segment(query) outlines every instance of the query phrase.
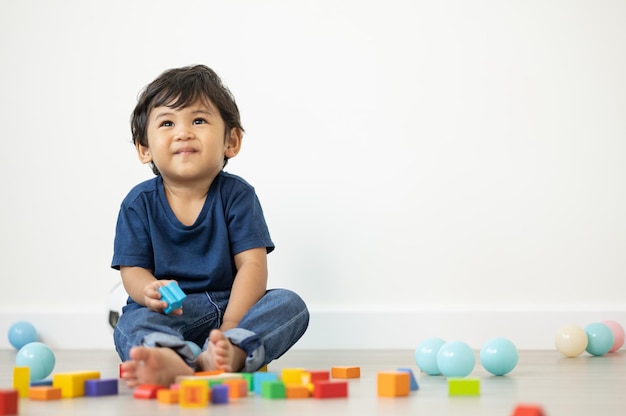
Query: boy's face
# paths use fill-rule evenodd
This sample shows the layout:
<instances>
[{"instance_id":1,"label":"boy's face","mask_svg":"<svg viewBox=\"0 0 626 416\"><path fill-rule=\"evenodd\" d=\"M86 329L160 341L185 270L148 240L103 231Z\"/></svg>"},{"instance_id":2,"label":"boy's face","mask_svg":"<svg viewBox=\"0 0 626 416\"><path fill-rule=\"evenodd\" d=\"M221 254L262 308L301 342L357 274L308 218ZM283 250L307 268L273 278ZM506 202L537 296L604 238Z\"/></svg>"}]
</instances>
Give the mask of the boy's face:
<instances>
[{"instance_id":1,"label":"boy's face","mask_svg":"<svg viewBox=\"0 0 626 416\"><path fill-rule=\"evenodd\" d=\"M144 163L154 163L165 180L179 182L194 181L206 179L212 180L222 169L225 155L229 159L238 153L241 143L241 133L238 128L227 132L225 124L217 109L210 103L197 102L184 108L176 109L165 106L153 108L149 115L147 129L148 147L137 144L137 149L140 160Z\"/></svg>"}]
</instances>

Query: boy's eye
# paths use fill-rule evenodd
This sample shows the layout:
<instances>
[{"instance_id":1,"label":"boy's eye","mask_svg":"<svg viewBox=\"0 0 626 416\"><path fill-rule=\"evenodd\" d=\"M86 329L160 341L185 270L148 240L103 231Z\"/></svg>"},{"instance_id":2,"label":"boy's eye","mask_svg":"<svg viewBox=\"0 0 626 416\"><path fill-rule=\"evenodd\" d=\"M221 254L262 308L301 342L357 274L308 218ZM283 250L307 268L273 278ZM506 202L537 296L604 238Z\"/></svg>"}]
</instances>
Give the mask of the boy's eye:
<instances>
[{"instance_id":1,"label":"boy's eye","mask_svg":"<svg viewBox=\"0 0 626 416\"><path fill-rule=\"evenodd\" d=\"M193 124L195 125L200 124L204 124L208 122L205 119L201 118L196 118L195 120L194 118Z\"/></svg>"},{"instance_id":2,"label":"boy's eye","mask_svg":"<svg viewBox=\"0 0 626 416\"><path fill-rule=\"evenodd\" d=\"M173 122L169 121L165 120L167 121L163 121L160 125L162 127L169 127L173 126Z\"/></svg>"}]
</instances>

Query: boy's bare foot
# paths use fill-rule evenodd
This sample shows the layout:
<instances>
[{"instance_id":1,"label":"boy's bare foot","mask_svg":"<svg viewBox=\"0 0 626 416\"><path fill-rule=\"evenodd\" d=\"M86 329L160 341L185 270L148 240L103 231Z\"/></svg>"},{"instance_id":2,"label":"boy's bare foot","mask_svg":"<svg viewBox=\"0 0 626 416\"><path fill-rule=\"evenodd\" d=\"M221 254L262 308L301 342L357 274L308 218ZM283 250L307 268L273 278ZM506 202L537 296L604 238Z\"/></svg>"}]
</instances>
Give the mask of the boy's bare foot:
<instances>
[{"instance_id":1,"label":"boy's bare foot","mask_svg":"<svg viewBox=\"0 0 626 416\"><path fill-rule=\"evenodd\" d=\"M242 370L245 364L246 354L241 348L232 344L222 331L214 328L209 335L208 348L199 355L196 362L199 368L206 371L215 370L221 370L227 372L237 372Z\"/></svg>"},{"instance_id":2,"label":"boy's bare foot","mask_svg":"<svg viewBox=\"0 0 626 416\"><path fill-rule=\"evenodd\" d=\"M133 388L143 384L155 384L167 386L175 382L176 377L182 375L193 375L194 370L186 364L184 360L173 350L169 348L155 347L133 347L130 352L130 360L123 363L121 369L122 375L122 379L126 381L128 387Z\"/></svg>"}]
</instances>

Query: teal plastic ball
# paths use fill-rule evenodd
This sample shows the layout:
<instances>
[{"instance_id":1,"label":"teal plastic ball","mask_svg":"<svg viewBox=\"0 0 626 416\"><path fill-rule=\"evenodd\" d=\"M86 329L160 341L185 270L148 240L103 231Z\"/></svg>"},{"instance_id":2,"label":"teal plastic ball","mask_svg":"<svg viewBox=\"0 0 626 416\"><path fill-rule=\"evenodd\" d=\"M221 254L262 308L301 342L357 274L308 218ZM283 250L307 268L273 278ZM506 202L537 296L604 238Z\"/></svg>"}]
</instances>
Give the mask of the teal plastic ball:
<instances>
[{"instance_id":1,"label":"teal plastic ball","mask_svg":"<svg viewBox=\"0 0 626 416\"><path fill-rule=\"evenodd\" d=\"M483 346L480 352L480 361L485 370L496 376L501 376L510 372L516 367L519 357L519 356L516 346L508 339L500 337L496 337L487 341Z\"/></svg>"},{"instance_id":2,"label":"teal plastic ball","mask_svg":"<svg viewBox=\"0 0 626 416\"><path fill-rule=\"evenodd\" d=\"M437 355L437 364L441 374L447 377L465 377L471 373L474 368L476 360L475 357L474 352L467 343L460 341L452 341L444 344L440 349Z\"/></svg>"},{"instance_id":3,"label":"teal plastic ball","mask_svg":"<svg viewBox=\"0 0 626 416\"><path fill-rule=\"evenodd\" d=\"M11 345L18 350L27 344L38 340L38 336L37 332L35 328L31 323L24 321L19 321L11 325L8 332L8 338Z\"/></svg>"},{"instance_id":4,"label":"teal plastic ball","mask_svg":"<svg viewBox=\"0 0 626 416\"><path fill-rule=\"evenodd\" d=\"M440 348L446 343L443 339L434 337L433 338L429 338L421 342L418 346L415 352L415 360L417 365L420 369L422 371L429 375L438 375L441 373L437 365L437 355Z\"/></svg>"},{"instance_id":5,"label":"teal plastic ball","mask_svg":"<svg viewBox=\"0 0 626 416\"><path fill-rule=\"evenodd\" d=\"M18 352L16 358L16 367L28 367L30 370L30 380L33 381L43 380L51 374L55 366L55 356L51 349L45 344L38 342L32 342L22 347Z\"/></svg>"},{"instance_id":6,"label":"teal plastic ball","mask_svg":"<svg viewBox=\"0 0 626 416\"><path fill-rule=\"evenodd\" d=\"M613 346L615 339L613 332L607 325L599 322L589 324L584 328L588 338L588 342L586 350L589 354L596 356L600 356L609 352Z\"/></svg>"}]
</instances>

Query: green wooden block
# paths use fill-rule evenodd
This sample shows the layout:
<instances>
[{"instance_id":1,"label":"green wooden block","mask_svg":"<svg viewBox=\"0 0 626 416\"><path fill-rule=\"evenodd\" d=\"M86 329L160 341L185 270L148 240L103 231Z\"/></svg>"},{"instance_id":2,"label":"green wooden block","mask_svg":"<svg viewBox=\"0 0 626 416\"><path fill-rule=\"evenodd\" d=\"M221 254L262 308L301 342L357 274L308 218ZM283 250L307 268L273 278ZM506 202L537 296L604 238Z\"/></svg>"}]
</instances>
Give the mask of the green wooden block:
<instances>
[{"instance_id":1,"label":"green wooden block","mask_svg":"<svg viewBox=\"0 0 626 416\"><path fill-rule=\"evenodd\" d=\"M262 381L261 396L268 399L282 399L286 398L286 389L284 383L281 381Z\"/></svg>"},{"instance_id":2,"label":"green wooden block","mask_svg":"<svg viewBox=\"0 0 626 416\"><path fill-rule=\"evenodd\" d=\"M448 388L449 396L480 396L480 380L475 378L448 378Z\"/></svg>"},{"instance_id":3,"label":"green wooden block","mask_svg":"<svg viewBox=\"0 0 626 416\"><path fill-rule=\"evenodd\" d=\"M240 373L245 380L247 381L248 385L248 389L249 391L253 391L254 390L253 379L253 373Z\"/></svg>"}]
</instances>

